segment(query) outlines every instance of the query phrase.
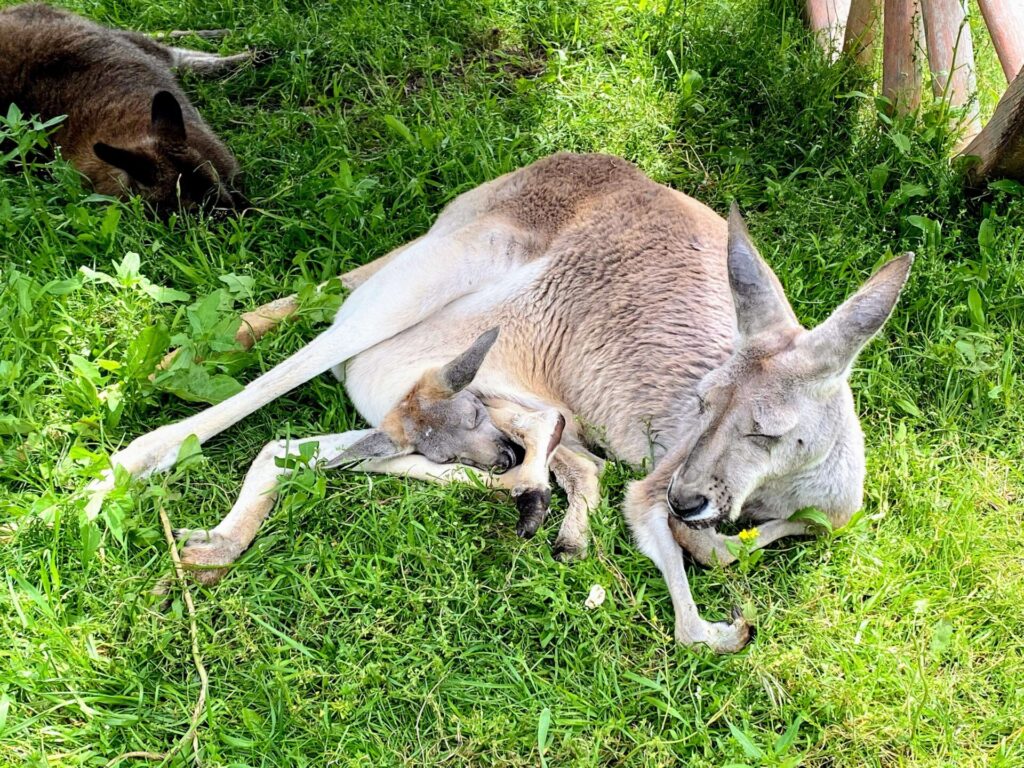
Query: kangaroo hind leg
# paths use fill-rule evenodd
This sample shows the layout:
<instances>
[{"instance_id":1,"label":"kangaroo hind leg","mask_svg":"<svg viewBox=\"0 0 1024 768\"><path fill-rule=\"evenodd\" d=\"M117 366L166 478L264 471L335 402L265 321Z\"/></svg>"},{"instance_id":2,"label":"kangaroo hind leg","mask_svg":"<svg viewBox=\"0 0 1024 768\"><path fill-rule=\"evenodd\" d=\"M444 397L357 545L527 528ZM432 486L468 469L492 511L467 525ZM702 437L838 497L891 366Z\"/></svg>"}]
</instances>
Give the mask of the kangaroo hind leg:
<instances>
[{"instance_id":1,"label":"kangaroo hind leg","mask_svg":"<svg viewBox=\"0 0 1024 768\"><path fill-rule=\"evenodd\" d=\"M351 448L375 430L355 430L344 433L318 436L299 440L276 440L269 443L261 450L249 469L236 502L225 518L212 529L181 529L176 532L177 538L185 543L182 553L182 563L194 569L195 580L209 585L217 581L226 573L226 569L248 548L276 502L279 480L293 470L282 462L286 457L295 462L302 461L296 455L307 444L315 446L305 464L312 467L320 459L329 459Z\"/></svg>"},{"instance_id":2,"label":"kangaroo hind leg","mask_svg":"<svg viewBox=\"0 0 1024 768\"><path fill-rule=\"evenodd\" d=\"M491 222L482 222L439 236L425 236L393 258L347 297L330 327L297 352L250 383L241 392L193 416L141 436L111 457L111 464L122 466L136 477L172 467L182 442L193 433L202 443L299 385L418 323L456 299L499 281L521 261L515 231ZM93 491L102 491L112 486L112 473L94 485Z\"/></svg>"},{"instance_id":3,"label":"kangaroo hind leg","mask_svg":"<svg viewBox=\"0 0 1024 768\"><path fill-rule=\"evenodd\" d=\"M500 477L500 484L510 491L515 501L519 515L516 527L517 534L524 538L532 538L542 524L550 509L551 495L549 480L549 462L560 442L565 425L565 419L556 409L530 410L511 403L498 407L488 402L488 409L495 426L522 446L524 453L522 462Z\"/></svg>"},{"instance_id":4,"label":"kangaroo hind leg","mask_svg":"<svg viewBox=\"0 0 1024 768\"><path fill-rule=\"evenodd\" d=\"M171 67L190 70L200 74L219 74L256 61L257 57L253 51L247 50L237 54L224 56L214 53L166 45L161 41L169 37L173 39L188 36L185 32L151 36L137 32L124 30L120 32L122 37L143 51L164 60ZM214 39L219 35L196 32L196 36ZM210 33L222 32L226 34L226 30L211 30Z\"/></svg>"},{"instance_id":5,"label":"kangaroo hind leg","mask_svg":"<svg viewBox=\"0 0 1024 768\"><path fill-rule=\"evenodd\" d=\"M558 446L552 458L551 468L559 484L566 492L568 505L563 522L552 548L553 558L563 561L585 558L587 552L589 535L589 514L600 504L600 478L602 467L591 457L572 450L564 444Z\"/></svg>"}]
</instances>

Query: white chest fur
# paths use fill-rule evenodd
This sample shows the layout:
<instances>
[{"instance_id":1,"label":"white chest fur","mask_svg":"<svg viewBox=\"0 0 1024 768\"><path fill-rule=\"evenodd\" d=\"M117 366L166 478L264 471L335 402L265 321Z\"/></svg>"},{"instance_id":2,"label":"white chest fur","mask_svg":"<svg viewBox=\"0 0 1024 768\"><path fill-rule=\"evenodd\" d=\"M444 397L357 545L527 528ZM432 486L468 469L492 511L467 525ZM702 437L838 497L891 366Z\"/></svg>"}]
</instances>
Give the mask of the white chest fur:
<instances>
[{"instance_id":1,"label":"white chest fur","mask_svg":"<svg viewBox=\"0 0 1024 768\"><path fill-rule=\"evenodd\" d=\"M401 358L400 337L376 346L334 369L335 376L344 381L347 394L362 417L372 426L379 426L384 417L410 390L424 371L431 367L429 362L410 364L410 360Z\"/></svg>"}]
</instances>

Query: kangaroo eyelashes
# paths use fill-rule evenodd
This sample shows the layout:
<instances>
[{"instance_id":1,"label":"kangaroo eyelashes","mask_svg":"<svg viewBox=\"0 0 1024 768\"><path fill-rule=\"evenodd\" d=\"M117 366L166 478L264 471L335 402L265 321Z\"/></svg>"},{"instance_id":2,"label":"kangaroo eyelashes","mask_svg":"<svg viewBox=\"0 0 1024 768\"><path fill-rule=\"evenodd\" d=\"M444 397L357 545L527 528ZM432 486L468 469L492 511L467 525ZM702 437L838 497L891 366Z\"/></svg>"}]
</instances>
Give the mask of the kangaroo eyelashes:
<instances>
[{"instance_id":1,"label":"kangaroo eyelashes","mask_svg":"<svg viewBox=\"0 0 1024 768\"><path fill-rule=\"evenodd\" d=\"M781 441L782 436L775 436L756 433L752 433L744 436L748 438L758 446L767 450L770 449L776 445Z\"/></svg>"}]
</instances>

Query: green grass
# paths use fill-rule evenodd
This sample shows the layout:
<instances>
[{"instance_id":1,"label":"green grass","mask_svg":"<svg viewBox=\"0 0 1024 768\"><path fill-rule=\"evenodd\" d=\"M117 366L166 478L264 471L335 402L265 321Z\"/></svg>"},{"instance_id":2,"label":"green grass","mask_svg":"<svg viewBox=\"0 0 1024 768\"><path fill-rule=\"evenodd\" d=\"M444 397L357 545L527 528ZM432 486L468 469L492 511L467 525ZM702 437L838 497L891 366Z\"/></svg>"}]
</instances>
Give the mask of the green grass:
<instances>
[{"instance_id":1,"label":"green grass","mask_svg":"<svg viewBox=\"0 0 1024 768\"><path fill-rule=\"evenodd\" d=\"M869 469L864 512L833 539L777 545L754 569L693 571L694 595L709 617L723 617L735 603L757 612L759 635L747 651L725 658L674 644L667 591L655 567L634 548L618 510L628 473L609 468L589 560L563 567L548 554L562 503L534 542L514 537L514 509L474 488L443 489L397 479L306 472L293 477L254 546L219 586L197 592L201 650L210 674L209 710L198 731L204 766L548 765L553 766L1019 766L1024 764L1024 472L1024 404L1019 376L1024 316L1024 188L1009 182L969 195L945 160L951 140L932 106L918 120L891 124L879 115L869 76L824 63L797 15L798 3L781 0L683 0L629 4L607 0L436 0L432 3L83 0L72 6L104 22L143 29L231 27L224 52L251 45L274 53L271 63L215 82L185 81L199 108L240 157L251 197L265 209L238 220L151 222L138 205L97 202L60 163L0 175L0 622L0 765L99 766L124 750L166 750L185 732L199 685L190 656L187 618L177 589L167 604L150 592L170 567L155 508L162 503L177 526L210 526L227 510L258 447L272 437L337 431L360 425L340 386L323 376L207 444L203 459L133 487L93 521L85 516L82 489L117 445L199 408L166 390L202 391L207 384L148 383L152 363L173 342L207 353L229 329L217 324L238 310L298 289L307 294L303 316L244 356L221 351L201 372L249 380L313 337L338 299L312 297L309 287L422 233L445 203L460 192L557 149L609 151L722 211L735 197L805 323L817 323L884 258L910 248L920 256L895 317L861 358L853 382L867 437ZM191 295L161 304L137 282L128 251L147 280ZM595 582L610 592L604 607L588 612L582 603ZM119 263L122 279L82 281L81 266L113 275ZM192 316L184 308L221 290Z\"/></svg>"}]
</instances>

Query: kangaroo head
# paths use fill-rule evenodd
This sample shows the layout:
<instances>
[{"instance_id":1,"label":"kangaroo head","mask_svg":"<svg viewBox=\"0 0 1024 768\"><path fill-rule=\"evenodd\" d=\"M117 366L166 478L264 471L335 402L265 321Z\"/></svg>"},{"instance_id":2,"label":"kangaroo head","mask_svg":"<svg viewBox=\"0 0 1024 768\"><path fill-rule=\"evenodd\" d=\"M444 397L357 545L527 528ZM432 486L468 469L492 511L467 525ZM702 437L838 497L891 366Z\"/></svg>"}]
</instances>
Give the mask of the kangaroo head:
<instances>
[{"instance_id":1,"label":"kangaroo head","mask_svg":"<svg viewBox=\"0 0 1024 768\"><path fill-rule=\"evenodd\" d=\"M152 98L150 128L142 135L117 146L102 142L93 144L93 151L98 159L110 167L107 173L92 173L98 191L115 195L126 189L143 197L160 213L201 208L209 211L240 210L249 206L242 194L230 187L237 172L237 166L232 156L208 130L199 128L187 131L181 106L173 94L167 91L159 91Z\"/></svg>"},{"instance_id":2,"label":"kangaroo head","mask_svg":"<svg viewBox=\"0 0 1024 768\"><path fill-rule=\"evenodd\" d=\"M521 460L521 449L493 424L487 409L478 397L466 389L474 378L498 335L498 329L494 328L479 336L468 349L444 366L426 372L401 401L383 419L380 427L348 448L339 456L326 462L328 467L360 459L389 457L412 453L418 453L439 464L461 463L487 470L507 471Z\"/></svg>"},{"instance_id":3,"label":"kangaroo head","mask_svg":"<svg viewBox=\"0 0 1024 768\"><path fill-rule=\"evenodd\" d=\"M733 354L721 367L708 373L696 388L699 438L672 475L666 499L675 518L699 528L742 516L784 517L811 505L840 519L861 507L864 470L863 439L847 379L857 354L889 317L908 275L914 255L908 253L885 264L825 321L809 332L798 323L777 279L753 245L735 205L729 216L728 273L736 313L737 339Z\"/></svg>"}]
</instances>

